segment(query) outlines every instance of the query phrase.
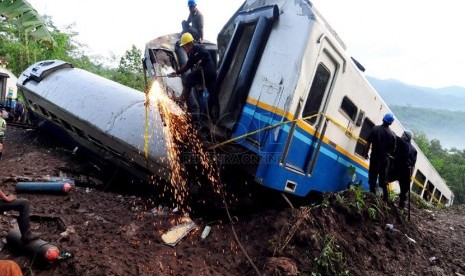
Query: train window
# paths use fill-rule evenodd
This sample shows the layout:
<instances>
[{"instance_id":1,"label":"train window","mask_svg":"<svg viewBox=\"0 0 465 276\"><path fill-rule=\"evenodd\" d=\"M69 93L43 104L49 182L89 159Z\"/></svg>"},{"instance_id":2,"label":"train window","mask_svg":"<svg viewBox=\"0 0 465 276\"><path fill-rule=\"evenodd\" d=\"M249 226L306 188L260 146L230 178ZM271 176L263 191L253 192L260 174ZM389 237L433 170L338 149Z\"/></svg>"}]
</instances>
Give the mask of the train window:
<instances>
[{"instance_id":1,"label":"train window","mask_svg":"<svg viewBox=\"0 0 465 276\"><path fill-rule=\"evenodd\" d=\"M70 131L74 131L73 130L70 124L67 122L63 120L61 120L62 125L68 130Z\"/></svg>"},{"instance_id":2,"label":"train window","mask_svg":"<svg viewBox=\"0 0 465 276\"><path fill-rule=\"evenodd\" d=\"M427 181L426 188L423 195L423 199L426 201L430 201L432 194L434 190L434 185L429 181Z\"/></svg>"},{"instance_id":3,"label":"train window","mask_svg":"<svg viewBox=\"0 0 465 276\"><path fill-rule=\"evenodd\" d=\"M343 99L340 109L342 112L344 114L349 117L350 120L355 122L358 111L358 109L356 105L346 96Z\"/></svg>"},{"instance_id":4,"label":"train window","mask_svg":"<svg viewBox=\"0 0 465 276\"><path fill-rule=\"evenodd\" d=\"M330 71L320 62L316 71L308 97L305 104L302 116L304 118L313 115L318 114L323 98L325 92L329 82L330 78ZM313 125L316 121L316 116L304 120Z\"/></svg>"},{"instance_id":5,"label":"train window","mask_svg":"<svg viewBox=\"0 0 465 276\"><path fill-rule=\"evenodd\" d=\"M435 189L434 194L434 198L439 201L439 200L441 197L441 192L437 189Z\"/></svg>"},{"instance_id":6,"label":"train window","mask_svg":"<svg viewBox=\"0 0 465 276\"><path fill-rule=\"evenodd\" d=\"M443 195L440 199L440 203L443 205L446 205L447 204L447 200Z\"/></svg>"},{"instance_id":7,"label":"train window","mask_svg":"<svg viewBox=\"0 0 465 276\"><path fill-rule=\"evenodd\" d=\"M365 142L371 130L374 126L374 124L370 119L366 118L364 121L362 126L361 129L355 150L355 153L362 156L364 152L365 148Z\"/></svg>"},{"instance_id":8,"label":"train window","mask_svg":"<svg viewBox=\"0 0 465 276\"><path fill-rule=\"evenodd\" d=\"M419 195L421 195L426 178L423 173L419 170L418 169L415 175L415 181L413 182L412 189L413 192Z\"/></svg>"},{"instance_id":9,"label":"train window","mask_svg":"<svg viewBox=\"0 0 465 276\"><path fill-rule=\"evenodd\" d=\"M166 52L162 51L156 51L156 55L153 59L153 52L154 51L150 50L150 56L152 60L156 60L160 64L169 66L173 68L176 68L176 65L171 61L173 61L169 55Z\"/></svg>"},{"instance_id":10,"label":"train window","mask_svg":"<svg viewBox=\"0 0 465 276\"><path fill-rule=\"evenodd\" d=\"M412 192L416 193L417 195L421 196L421 192L423 191L423 187L421 187L417 184L419 183L413 182L412 185Z\"/></svg>"},{"instance_id":11,"label":"train window","mask_svg":"<svg viewBox=\"0 0 465 276\"><path fill-rule=\"evenodd\" d=\"M103 144L97 139L90 135L88 136L90 140L90 141L98 147L103 149L104 148L105 148Z\"/></svg>"},{"instance_id":12,"label":"train window","mask_svg":"<svg viewBox=\"0 0 465 276\"><path fill-rule=\"evenodd\" d=\"M61 124L61 122L59 118L53 113L51 112L45 111L52 120L52 121L57 123L60 124Z\"/></svg>"},{"instance_id":13,"label":"train window","mask_svg":"<svg viewBox=\"0 0 465 276\"><path fill-rule=\"evenodd\" d=\"M74 128L76 132L80 137L85 139L86 137L84 132L80 129L76 127L74 127Z\"/></svg>"},{"instance_id":14,"label":"train window","mask_svg":"<svg viewBox=\"0 0 465 276\"><path fill-rule=\"evenodd\" d=\"M40 112L44 115L48 115L48 113L46 109L39 105L38 108L39 106Z\"/></svg>"},{"instance_id":15,"label":"train window","mask_svg":"<svg viewBox=\"0 0 465 276\"><path fill-rule=\"evenodd\" d=\"M412 192L413 192L418 195L422 195L421 194L423 190L423 188L422 187L417 184L419 183L413 182L412 187Z\"/></svg>"},{"instance_id":16,"label":"train window","mask_svg":"<svg viewBox=\"0 0 465 276\"><path fill-rule=\"evenodd\" d=\"M417 170L417 172L415 176L415 179L423 185L424 185L426 180L426 176L419 170Z\"/></svg>"}]
</instances>

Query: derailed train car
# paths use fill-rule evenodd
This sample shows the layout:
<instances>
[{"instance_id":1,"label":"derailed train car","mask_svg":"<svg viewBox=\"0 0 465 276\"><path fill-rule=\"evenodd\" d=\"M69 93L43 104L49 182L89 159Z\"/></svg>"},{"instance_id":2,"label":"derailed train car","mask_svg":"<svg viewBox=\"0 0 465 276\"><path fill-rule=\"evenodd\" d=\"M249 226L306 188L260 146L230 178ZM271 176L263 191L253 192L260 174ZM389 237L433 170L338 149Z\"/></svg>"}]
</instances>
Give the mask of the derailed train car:
<instances>
[{"instance_id":1,"label":"derailed train car","mask_svg":"<svg viewBox=\"0 0 465 276\"><path fill-rule=\"evenodd\" d=\"M73 147L77 147L77 151L92 156L98 160L112 163L136 176L139 180L149 181L155 176L168 180L170 173L166 152L164 136L162 132L163 123L155 103L150 103L149 109L151 114L147 118L150 129L149 136L145 137L145 126L146 122L145 107L146 101L145 94L141 92L80 69L74 67L68 63L56 60L38 62L30 67L20 75L17 85L19 93L23 96L31 120L60 137ZM145 157L146 141L148 145L148 158Z\"/></svg>"},{"instance_id":2,"label":"derailed train car","mask_svg":"<svg viewBox=\"0 0 465 276\"><path fill-rule=\"evenodd\" d=\"M358 183L368 190L368 161L363 158L364 141L375 124L381 123L383 115L390 109L362 74L362 65L347 55L343 42L310 1L306 0L287 1L283 0L247 0L226 24L218 36L218 94L220 101L220 121L216 127L222 131L227 141L218 141L221 145L236 146L239 153L246 150L243 166L260 185L298 196L306 196L312 191L334 192L346 189L349 184ZM157 78L184 64L185 54L176 44L176 39L170 36L157 39L148 43L145 52L144 66L152 79L163 82L179 94L182 80ZM415 144L419 153L414 173L413 191L432 203L448 206L453 203L454 194ZM399 137L405 128L396 120L391 127ZM258 162L247 162L258 158Z\"/></svg>"},{"instance_id":3,"label":"derailed train car","mask_svg":"<svg viewBox=\"0 0 465 276\"><path fill-rule=\"evenodd\" d=\"M389 108L369 84L356 64L346 53L343 42L310 2L306 0L285 1L281 0L247 0L226 24L218 36L218 45L205 43L212 53L219 56L217 92L220 100L220 121L215 127L217 148L228 147L226 151L218 151L222 156L235 155L243 169L260 185L305 198L311 191L333 192L346 189L349 184L359 183L367 190L368 162L363 157L364 140L373 126L379 123ZM17 83L30 115L44 126L100 158L106 159L144 179L158 176L166 180L170 180L170 167L167 160L162 119L155 103L150 102L151 116L148 116L150 132L148 159L144 157L145 101L144 94L79 69L60 61L44 61L33 65L24 72ZM177 45L178 35L171 35L149 42L145 51L144 66L152 79L160 82L173 93L180 95L183 79L161 77L184 64L187 56ZM453 193L415 144L419 152L412 190L431 202L447 206L453 203ZM392 128L398 136L405 128L396 120ZM195 93L191 93L192 103L196 104Z\"/></svg>"}]
</instances>

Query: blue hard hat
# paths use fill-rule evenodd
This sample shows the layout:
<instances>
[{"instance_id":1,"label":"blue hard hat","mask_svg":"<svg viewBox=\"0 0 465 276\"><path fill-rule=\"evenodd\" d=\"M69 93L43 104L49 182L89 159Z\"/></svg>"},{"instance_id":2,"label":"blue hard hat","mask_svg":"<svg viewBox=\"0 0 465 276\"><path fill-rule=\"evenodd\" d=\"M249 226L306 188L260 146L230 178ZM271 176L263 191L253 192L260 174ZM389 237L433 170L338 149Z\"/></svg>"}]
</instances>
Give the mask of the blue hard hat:
<instances>
[{"instance_id":1,"label":"blue hard hat","mask_svg":"<svg viewBox=\"0 0 465 276\"><path fill-rule=\"evenodd\" d=\"M389 124L392 124L394 121L394 115L391 113L386 113L383 118L383 122L385 122Z\"/></svg>"},{"instance_id":2,"label":"blue hard hat","mask_svg":"<svg viewBox=\"0 0 465 276\"><path fill-rule=\"evenodd\" d=\"M188 7L192 7L197 5L195 0L188 0Z\"/></svg>"}]
</instances>

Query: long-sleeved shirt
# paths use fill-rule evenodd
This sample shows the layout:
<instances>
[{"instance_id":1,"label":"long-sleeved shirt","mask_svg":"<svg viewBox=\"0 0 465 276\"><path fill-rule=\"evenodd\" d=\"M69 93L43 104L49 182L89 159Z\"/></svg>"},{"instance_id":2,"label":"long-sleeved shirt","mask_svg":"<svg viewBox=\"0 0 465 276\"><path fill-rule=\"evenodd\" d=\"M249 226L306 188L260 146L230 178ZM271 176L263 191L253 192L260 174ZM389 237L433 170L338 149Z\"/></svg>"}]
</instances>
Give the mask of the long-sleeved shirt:
<instances>
[{"instance_id":1,"label":"long-sleeved shirt","mask_svg":"<svg viewBox=\"0 0 465 276\"><path fill-rule=\"evenodd\" d=\"M367 147L371 144L371 159L386 158L393 154L395 149L396 143L396 137L389 127L384 125L378 125L373 127L367 139Z\"/></svg>"},{"instance_id":2,"label":"long-sleeved shirt","mask_svg":"<svg viewBox=\"0 0 465 276\"><path fill-rule=\"evenodd\" d=\"M200 65L206 74L212 74L216 73L216 70L214 66L214 63L210 54L206 48L202 45L196 43L195 42L192 50L188 55L188 59L187 63L176 73L183 73L189 69L191 69L197 64L201 61Z\"/></svg>"},{"instance_id":3,"label":"long-sleeved shirt","mask_svg":"<svg viewBox=\"0 0 465 276\"><path fill-rule=\"evenodd\" d=\"M195 13L190 13L188 18L187 21L192 27L198 31L199 35L201 40L203 40L203 35L204 35L203 31L204 27L204 19L202 13L199 11L197 9Z\"/></svg>"}]
</instances>

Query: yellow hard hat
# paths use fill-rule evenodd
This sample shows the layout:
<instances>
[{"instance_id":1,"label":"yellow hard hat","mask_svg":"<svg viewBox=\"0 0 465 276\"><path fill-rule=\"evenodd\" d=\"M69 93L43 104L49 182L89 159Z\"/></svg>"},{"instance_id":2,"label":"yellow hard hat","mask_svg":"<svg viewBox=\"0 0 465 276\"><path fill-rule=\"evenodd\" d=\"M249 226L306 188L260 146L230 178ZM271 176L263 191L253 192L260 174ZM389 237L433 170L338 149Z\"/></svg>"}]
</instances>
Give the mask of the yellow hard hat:
<instances>
[{"instance_id":1,"label":"yellow hard hat","mask_svg":"<svg viewBox=\"0 0 465 276\"><path fill-rule=\"evenodd\" d=\"M185 45L193 42L194 40L193 36L192 35L192 34L186 32L186 33L183 34L181 38L181 42L180 46L184 46Z\"/></svg>"}]
</instances>

